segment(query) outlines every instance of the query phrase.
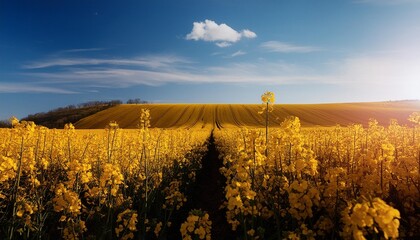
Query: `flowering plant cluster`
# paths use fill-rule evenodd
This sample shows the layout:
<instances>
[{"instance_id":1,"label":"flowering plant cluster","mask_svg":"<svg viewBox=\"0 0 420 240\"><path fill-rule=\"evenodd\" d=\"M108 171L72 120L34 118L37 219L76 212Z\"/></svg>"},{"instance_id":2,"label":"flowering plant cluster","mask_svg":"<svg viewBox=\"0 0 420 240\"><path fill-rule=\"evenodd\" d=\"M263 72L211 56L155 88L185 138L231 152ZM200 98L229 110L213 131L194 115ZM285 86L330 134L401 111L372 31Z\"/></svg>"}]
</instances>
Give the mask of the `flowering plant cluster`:
<instances>
[{"instance_id":1,"label":"flowering plant cluster","mask_svg":"<svg viewBox=\"0 0 420 240\"><path fill-rule=\"evenodd\" d=\"M210 240L211 238L211 229L212 221L209 220L209 214L199 209L195 209L190 211L189 215L184 223L182 223L180 230L182 237L183 240L203 239Z\"/></svg>"},{"instance_id":2,"label":"flowering plant cluster","mask_svg":"<svg viewBox=\"0 0 420 240\"><path fill-rule=\"evenodd\" d=\"M203 129L198 131L150 129L150 111L142 110L138 129L120 129L117 122L110 122L105 130L76 130L72 124L67 124L63 130L51 129L36 125L32 122L19 121L15 117L11 120L13 129L0 129L0 239L24 239L60 237L66 239L100 238L143 239L153 239L164 238L174 216L187 199L186 188L194 180L195 172L201 168L201 157L205 150L205 142L210 130Z\"/></svg>"},{"instance_id":3,"label":"flowering plant cluster","mask_svg":"<svg viewBox=\"0 0 420 240\"><path fill-rule=\"evenodd\" d=\"M419 213L415 210L420 206L419 175L420 134L416 129L409 126L401 126L393 120L388 127L381 127L376 120L371 120L368 126L352 125L345 127L338 126L330 128L301 128L299 118L289 117L278 127L272 129L267 143L264 129L225 129L215 132L216 143L224 158L224 167L220 170L226 177L225 201L226 217L233 230L239 233L243 239L288 238L292 239L303 238L307 239L326 238L370 238L374 236L386 238L419 236ZM417 115L413 114L410 118L414 124Z\"/></svg>"},{"instance_id":4,"label":"flowering plant cluster","mask_svg":"<svg viewBox=\"0 0 420 240\"><path fill-rule=\"evenodd\" d=\"M298 117L289 117L282 123L268 132L268 120L275 100L273 92L266 92L262 97L266 119L265 128L243 128L214 130L214 136L224 164L220 171L226 178L224 209L228 223L240 239L352 239L407 238L420 236L420 221L420 130L419 112L409 115L410 126L401 126L394 120L386 127L379 125L376 120L370 120L367 126L355 124L347 126L302 128ZM111 122L103 130L77 130L69 123L61 130L47 128L12 118L12 129L0 129L0 239L40 239L53 237L69 239L169 239L169 230L176 215L185 210L189 189L201 167L201 159L206 149L205 143L211 129L191 130L182 129L168 130L151 128L150 110L142 109L137 129L120 129L117 122ZM180 230L183 239L211 239L212 216L201 210L192 210Z\"/></svg>"}]
</instances>

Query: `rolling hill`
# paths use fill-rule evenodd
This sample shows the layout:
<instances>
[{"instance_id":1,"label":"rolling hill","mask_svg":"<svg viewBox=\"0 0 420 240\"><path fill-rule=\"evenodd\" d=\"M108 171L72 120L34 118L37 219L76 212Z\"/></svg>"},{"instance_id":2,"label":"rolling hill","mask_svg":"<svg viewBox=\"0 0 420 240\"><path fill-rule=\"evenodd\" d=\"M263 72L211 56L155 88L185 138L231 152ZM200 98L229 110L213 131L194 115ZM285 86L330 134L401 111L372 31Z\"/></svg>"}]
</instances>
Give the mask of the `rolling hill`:
<instances>
[{"instance_id":1,"label":"rolling hill","mask_svg":"<svg viewBox=\"0 0 420 240\"><path fill-rule=\"evenodd\" d=\"M111 121L116 121L121 128L136 128L138 123L141 109L146 108L150 109L151 115L151 126L157 128L201 128L208 127L219 128L249 126L252 127L260 127L264 126L264 117L258 114L262 106L261 104L144 104L140 105L132 104L123 104L99 112L82 119L75 123L76 128L83 129L99 129L103 128ZM287 116L296 116L300 118L303 127L320 126L348 125L354 123L359 123L366 126L370 118L375 118L381 125L387 125L391 119L396 119L401 124L408 124L407 118L412 112L420 111L420 101L397 101L391 102L351 103L319 104L275 104L274 111L270 113L270 126L274 127L279 125Z\"/></svg>"}]
</instances>

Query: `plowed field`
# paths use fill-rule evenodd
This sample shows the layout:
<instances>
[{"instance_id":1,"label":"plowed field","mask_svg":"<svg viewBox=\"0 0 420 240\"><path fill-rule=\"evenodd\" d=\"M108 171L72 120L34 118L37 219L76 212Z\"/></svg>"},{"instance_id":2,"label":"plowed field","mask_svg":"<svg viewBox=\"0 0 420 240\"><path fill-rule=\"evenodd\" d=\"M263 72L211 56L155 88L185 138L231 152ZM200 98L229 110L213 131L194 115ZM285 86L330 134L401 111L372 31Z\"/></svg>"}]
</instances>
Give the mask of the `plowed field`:
<instances>
[{"instance_id":1,"label":"plowed field","mask_svg":"<svg viewBox=\"0 0 420 240\"><path fill-rule=\"evenodd\" d=\"M216 128L243 127L241 126L257 127L264 126L264 117L257 113L262 109L262 104L138 104L123 104L97 113L81 120L75 124L76 128L83 129L94 129L103 128L111 121L116 121L121 128L136 128L139 120L140 113L140 109L147 108L151 110L151 127L158 128L203 128L207 127ZM278 104L274 106L274 110L270 114L270 126L274 127L279 125L287 116L298 116L304 127L319 126L348 125L354 123L359 123L366 126L370 118L375 118L381 125L387 125L391 119L396 119L401 124L408 124L407 118L412 112L420 111L420 101L402 101L398 102L351 103L331 104Z\"/></svg>"}]
</instances>

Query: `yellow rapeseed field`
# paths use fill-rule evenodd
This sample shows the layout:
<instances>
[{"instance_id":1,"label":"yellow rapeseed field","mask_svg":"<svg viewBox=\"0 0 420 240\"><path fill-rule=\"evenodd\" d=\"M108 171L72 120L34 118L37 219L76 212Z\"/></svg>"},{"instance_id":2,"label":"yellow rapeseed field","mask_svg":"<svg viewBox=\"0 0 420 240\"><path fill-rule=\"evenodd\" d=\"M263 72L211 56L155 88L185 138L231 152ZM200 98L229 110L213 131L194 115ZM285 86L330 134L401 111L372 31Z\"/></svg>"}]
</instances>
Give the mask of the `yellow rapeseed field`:
<instances>
[{"instance_id":1,"label":"yellow rapeseed field","mask_svg":"<svg viewBox=\"0 0 420 240\"><path fill-rule=\"evenodd\" d=\"M221 236L220 224L226 223L230 235L237 239L387 239L418 237L420 233L420 102L402 102L304 105L275 105L274 93L266 92L262 97L263 104L248 105L240 104L166 104L120 105L85 118L73 125L68 123L64 129L50 129L13 118L11 129L0 129L0 239L6 239L210 239ZM211 144L215 145L220 158L211 160L224 162L217 170L224 178L224 187L216 190L223 193L223 201L211 203L218 209L222 209L225 221L215 221L216 212L204 209L191 209L198 204L191 202L198 175L210 170L202 161L208 153Z\"/></svg>"},{"instance_id":2,"label":"yellow rapeseed field","mask_svg":"<svg viewBox=\"0 0 420 240\"><path fill-rule=\"evenodd\" d=\"M265 123L264 116L257 114L261 109L261 104L137 104L122 104L90 116L81 120L75 124L77 129L103 129L111 121L116 121L121 128L137 128L138 112L143 108L150 109L151 119L151 127L156 128L201 128L205 127L216 128L239 127L264 127ZM338 124L345 126L351 124L363 124L366 128L370 118L374 118L382 125L388 125L391 119L395 119L401 124L408 124L407 118L411 113L420 111L420 101L403 101L397 102L357 103L325 104L288 104L274 105L273 110L270 114L269 127L278 127L283 120L288 116L295 116L299 118L303 127L316 126L334 126Z\"/></svg>"}]
</instances>

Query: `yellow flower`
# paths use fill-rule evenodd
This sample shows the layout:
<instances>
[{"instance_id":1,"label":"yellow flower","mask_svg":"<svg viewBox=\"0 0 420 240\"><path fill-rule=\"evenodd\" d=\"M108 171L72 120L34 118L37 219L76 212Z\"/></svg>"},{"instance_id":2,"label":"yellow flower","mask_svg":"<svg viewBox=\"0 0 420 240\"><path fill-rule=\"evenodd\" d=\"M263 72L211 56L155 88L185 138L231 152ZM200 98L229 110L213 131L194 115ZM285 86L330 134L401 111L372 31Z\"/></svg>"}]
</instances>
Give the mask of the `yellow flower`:
<instances>
[{"instance_id":1,"label":"yellow flower","mask_svg":"<svg viewBox=\"0 0 420 240\"><path fill-rule=\"evenodd\" d=\"M414 124L416 125L420 125L420 112L414 112L409 116L408 120Z\"/></svg>"},{"instance_id":2,"label":"yellow flower","mask_svg":"<svg viewBox=\"0 0 420 240\"><path fill-rule=\"evenodd\" d=\"M118 238L120 234L124 229L123 225L119 224L117 228L115 228L115 232L117 236Z\"/></svg>"},{"instance_id":3,"label":"yellow flower","mask_svg":"<svg viewBox=\"0 0 420 240\"><path fill-rule=\"evenodd\" d=\"M127 209L117 215L117 219L116 224L117 222L118 226L116 229L115 227L115 233L119 238L122 232L123 234L120 239L132 239L134 236L133 232L137 231L137 227L136 227L138 215L136 211L129 209ZM147 224L146 220L144 224Z\"/></svg>"},{"instance_id":4,"label":"yellow flower","mask_svg":"<svg viewBox=\"0 0 420 240\"><path fill-rule=\"evenodd\" d=\"M12 116L9 120L12 126L15 127L18 123L19 125L19 120L14 116Z\"/></svg>"},{"instance_id":5,"label":"yellow flower","mask_svg":"<svg viewBox=\"0 0 420 240\"><path fill-rule=\"evenodd\" d=\"M159 234L161 230L163 224L161 223L163 222L159 222L158 224L157 222L154 232L156 237L159 237Z\"/></svg>"},{"instance_id":6,"label":"yellow flower","mask_svg":"<svg viewBox=\"0 0 420 240\"><path fill-rule=\"evenodd\" d=\"M273 92L267 91L261 96L261 99L263 103L268 103L273 104L275 101L275 96Z\"/></svg>"},{"instance_id":7,"label":"yellow flower","mask_svg":"<svg viewBox=\"0 0 420 240\"><path fill-rule=\"evenodd\" d=\"M253 229L251 229L247 231L247 234L250 236L254 236L255 232L255 230Z\"/></svg>"},{"instance_id":8,"label":"yellow flower","mask_svg":"<svg viewBox=\"0 0 420 240\"><path fill-rule=\"evenodd\" d=\"M137 216L138 216L137 213L133 213L130 218L129 222L128 227L130 231L136 231L137 229L136 230Z\"/></svg>"},{"instance_id":9,"label":"yellow flower","mask_svg":"<svg viewBox=\"0 0 420 240\"><path fill-rule=\"evenodd\" d=\"M353 212L351 216L351 218L352 222L356 224L360 227L363 227L368 226L368 227L372 226L373 222L373 218L368 213L369 207L365 204L361 204L357 203L353 208Z\"/></svg>"},{"instance_id":10,"label":"yellow flower","mask_svg":"<svg viewBox=\"0 0 420 240\"><path fill-rule=\"evenodd\" d=\"M17 161L9 157L3 156L1 156L0 161L0 183L4 182L15 177L17 168Z\"/></svg>"},{"instance_id":11,"label":"yellow flower","mask_svg":"<svg viewBox=\"0 0 420 240\"><path fill-rule=\"evenodd\" d=\"M150 114L150 110L148 109L141 109L141 113L139 127L140 129L144 129L144 130L150 127L150 118L151 120Z\"/></svg>"},{"instance_id":12,"label":"yellow flower","mask_svg":"<svg viewBox=\"0 0 420 240\"><path fill-rule=\"evenodd\" d=\"M25 211L22 209L21 209L17 211L16 216L21 217L22 217Z\"/></svg>"},{"instance_id":13,"label":"yellow flower","mask_svg":"<svg viewBox=\"0 0 420 240\"><path fill-rule=\"evenodd\" d=\"M400 214L399 211L386 204L382 199L378 198L374 198L371 202L364 200L360 203L356 203L353 207L351 203L344 211L342 220L345 224L343 234L345 236L352 236L356 239L365 239L363 229L370 229L378 233L378 230L382 230L385 239L392 238L396 238L400 235L398 231ZM352 212L349 214L350 210Z\"/></svg>"},{"instance_id":14,"label":"yellow flower","mask_svg":"<svg viewBox=\"0 0 420 240\"><path fill-rule=\"evenodd\" d=\"M56 189L56 194L53 200L54 206L54 210L57 212L63 212L71 214L72 216L76 216L80 214L81 205L81 201L79 198L78 194L72 191L67 189L62 183L59 183Z\"/></svg>"},{"instance_id":15,"label":"yellow flower","mask_svg":"<svg viewBox=\"0 0 420 240\"><path fill-rule=\"evenodd\" d=\"M382 199L378 198L374 198L372 202L373 207L376 211L377 212L376 216L374 216L376 222L384 233L384 236L386 239L391 237L392 238L396 238L400 235L399 234L398 230L400 222L399 223L400 214L398 210L393 208L385 203Z\"/></svg>"},{"instance_id":16,"label":"yellow flower","mask_svg":"<svg viewBox=\"0 0 420 240\"><path fill-rule=\"evenodd\" d=\"M115 121L111 121L110 123L109 121L109 125L108 123L109 128L113 129L117 129L119 126L117 122Z\"/></svg>"},{"instance_id":17,"label":"yellow flower","mask_svg":"<svg viewBox=\"0 0 420 240\"><path fill-rule=\"evenodd\" d=\"M200 226L196 229L195 229L194 233L199 236L200 239L204 239L205 237L206 232L204 228L202 227L204 226Z\"/></svg>"},{"instance_id":18,"label":"yellow flower","mask_svg":"<svg viewBox=\"0 0 420 240\"><path fill-rule=\"evenodd\" d=\"M209 220L209 216L207 213L200 210L192 210L184 223L181 224L180 232L183 240L189 239L193 239L194 235L200 239L211 239L211 226L212 222Z\"/></svg>"}]
</instances>

